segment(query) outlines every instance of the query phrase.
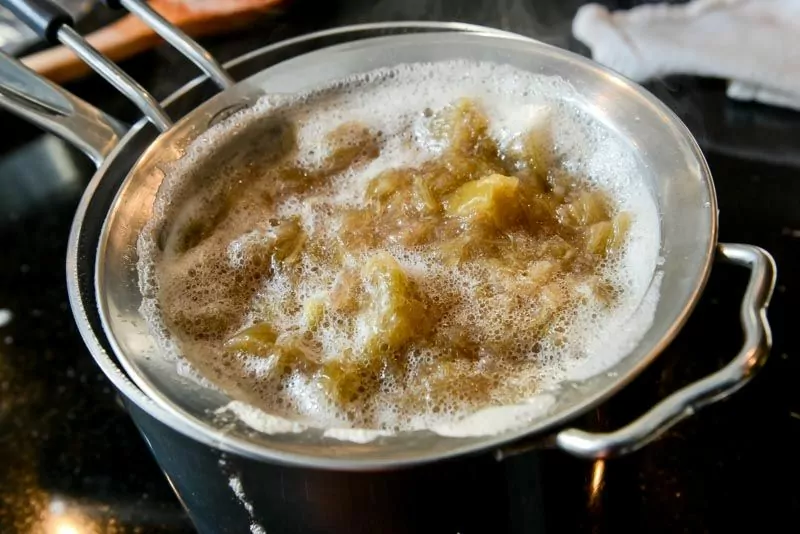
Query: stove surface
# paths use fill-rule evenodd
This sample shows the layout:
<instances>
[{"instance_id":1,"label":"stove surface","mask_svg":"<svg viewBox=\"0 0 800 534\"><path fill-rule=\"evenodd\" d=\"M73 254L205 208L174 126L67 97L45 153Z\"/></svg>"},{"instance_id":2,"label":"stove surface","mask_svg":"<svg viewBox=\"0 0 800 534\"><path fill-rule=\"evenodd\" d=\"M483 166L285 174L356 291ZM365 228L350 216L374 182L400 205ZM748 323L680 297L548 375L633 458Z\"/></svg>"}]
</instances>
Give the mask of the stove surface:
<instances>
[{"instance_id":1,"label":"stove surface","mask_svg":"<svg viewBox=\"0 0 800 534\"><path fill-rule=\"evenodd\" d=\"M800 258L800 114L726 100L723 81L675 78L647 86L683 118L702 146L715 177L720 209L720 240L757 244L774 254L780 275L769 314L775 344L769 363L751 383L727 401L705 409L675 427L660 440L629 456L604 462L579 461L557 452L546 453L539 493L545 505L540 516L524 522L539 531L590 532L729 532L733 526L771 531L770 525L785 525L800 513L800 413L798 336L788 333L787 309L797 296ZM5 251L0 267L0 531L4 534L189 533L193 527L147 447L83 345L68 307L64 269L67 235L78 200L93 171L90 161L62 142L4 113L0 122L6 133L0 152L0 239ZM396 20L457 20L504 28L584 53L584 49L570 37L570 22L579 2L404 0L319 2L297 0L242 33L201 41L223 61L263 45L308 31L357 22ZM737 312L748 273L734 267L717 265L696 311L675 342L639 379L580 423L598 429L613 429L630 421L672 391L726 364L742 343ZM196 75L196 70L176 52L164 46L124 63L123 67L161 99ZM136 117L136 110L99 78L92 77L67 87L86 99L127 121ZM109 17L103 11L82 22L95 25ZM611 6L628 7L634 2L614 2Z\"/></svg>"}]
</instances>

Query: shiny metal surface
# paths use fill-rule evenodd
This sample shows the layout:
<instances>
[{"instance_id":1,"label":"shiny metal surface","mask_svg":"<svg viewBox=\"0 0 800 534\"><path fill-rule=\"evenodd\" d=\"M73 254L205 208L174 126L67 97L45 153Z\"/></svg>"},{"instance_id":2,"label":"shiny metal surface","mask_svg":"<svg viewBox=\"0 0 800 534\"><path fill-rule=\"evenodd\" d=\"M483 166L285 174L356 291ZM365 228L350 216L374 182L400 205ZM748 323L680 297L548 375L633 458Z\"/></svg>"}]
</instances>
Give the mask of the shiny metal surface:
<instances>
[{"instance_id":1,"label":"shiny metal surface","mask_svg":"<svg viewBox=\"0 0 800 534\"><path fill-rule=\"evenodd\" d=\"M218 447L256 458L335 469L366 469L416 463L488 448L560 425L607 398L640 372L672 339L686 319L706 281L716 243L717 216L713 184L702 155L687 130L666 107L641 88L575 54L523 38L493 35L490 30L478 33L433 33L364 38L294 56L252 77L232 90L210 99L147 149L118 192L102 233L96 259L96 291L100 312L109 342L128 375L144 393L173 419L180 419L193 435L204 434ZM556 403L548 413L520 429L493 436L468 438L446 438L427 432L404 433L365 444L339 442L323 437L320 431L311 430L297 434L270 436L252 431L235 421L220 421L211 414L229 401L226 396L180 377L173 366L158 357L153 340L146 335L147 327L137 311L140 297L131 255L139 230L146 219L161 177L158 166L180 156L180 148L208 127L208 121L225 110L247 106L260 93L295 92L347 75L402 63L456 58L497 61L569 79L582 96L576 104L604 124L609 132L635 147L640 157L642 179L648 182L662 214L661 245L663 285L654 323L637 348L606 373L581 382L566 384L556 394ZM235 142L243 142L254 132L241 131Z\"/></svg>"},{"instance_id":2,"label":"shiny metal surface","mask_svg":"<svg viewBox=\"0 0 800 534\"><path fill-rule=\"evenodd\" d=\"M40 42L40 37L17 18L6 7L0 6L0 51L15 57L27 48ZM73 20L80 21L96 6L96 0L58 0L57 4L71 15Z\"/></svg>"},{"instance_id":3,"label":"shiny metal surface","mask_svg":"<svg viewBox=\"0 0 800 534\"><path fill-rule=\"evenodd\" d=\"M181 30L172 24L145 3L139 0L121 0L121 5L137 16L170 44L176 48L200 68L204 72L222 89L230 88L235 82L213 56Z\"/></svg>"},{"instance_id":4,"label":"shiny metal surface","mask_svg":"<svg viewBox=\"0 0 800 534\"><path fill-rule=\"evenodd\" d=\"M95 288L92 282L95 256L102 222L111 201L109 196L127 176L141 154L154 138L145 118L134 125L102 163L86 188L76 211L69 237L66 262L67 286L70 304L79 332L98 366L120 393L144 412L192 439L225 452L243 454L256 459L263 458L263 454L247 454L242 448L239 440L225 441L225 431L204 425L171 409L166 409L145 394L121 368L106 337L98 314ZM309 34L258 49L226 63L225 68L230 72L236 71L238 80L261 72L285 59L328 46L378 35L411 34L430 32L470 32L514 35L485 27L463 23L422 22L374 23L347 26ZM164 108L177 112L193 108L203 101L203 76L187 84L164 101Z\"/></svg>"},{"instance_id":5,"label":"shiny metal surface","mask_svg":"<svg viewBox=\"0 0 800 534\"><path fill-rule=\"evenodd\" d=\"M12 112L68 141L84 152L98 165L110 153L125 132L125 127L117 121L91 105L42 77L17 60L0 53L0 107Z\"/></svg>"},{"instance_id":6,"label":"shiny metal surface","mask_svg":"<svg viewBox=\"0 0 800 534\"><path fill-rule=\"evenodd\" d=\"M800 395L792 383L800 372L800 341L787 318L800 289L800 243L791 230L800 228L798 165L789 165L777 155L791 156L800 116L727 101L721 85L690 76L669 85L657 83L647 86L682 118L702 147L717 187L722 241L759 244L774 255L780 276L768 311L774 342L769 361L751 382L731 397L691 416L639 451L614 460L585 460L556 449L530 452L496 463L488 453L406 469L369 473L321 472L224 455L228 474L242 474L243 491L266 532L338 531L354 533L483 532L514 534L635 530L641 532L702 531L775 530L793 521L800 490L794 483L800 460L792 451L800 444ZM3 307L15 313L12 322L0 330L15 341L0 348L0 387L7 378L11 389L0 396L16 407L5 419L0 457L15 459L7 470L0 469L1 514L11 531L33 532L60 511L88 513L97 523L76 528L194 534L180 504L209 532L249 532L248 514L231 493L226 477L211 483L207 478L219 472L215 458L204 464L195 453L201 451L214 458L214 449L178 434L124 400L138 426L144 417L152 423L138 431L113 400L117 393L86 350L69 309L63 268L69 228L84 188L93 175L89 160L51 136L35 137L34 129L6 114L5 129L14 133L0 162L0 211L6 231ZM738 316L749 270L716 261L695 310L674 341L629 386L570 424L583 430L612 431L625 426L672 392L726 365L743 343ZM209 51L225 59L309 30L309 15L327 28L359 21L439 17L502 26L573 50L569 22L579 2L452 2L387 0L379 3L335 2L312 14L317 2L292 2L275 20L208 43ZM169 51L150 62L132 61L129 73L160 100L202 73ZM88 219L103 218L103 189L117 187L124 176L114 171L135 162L134 152L157 133L148 122L106 172ZM109 112L120 104L120 95L95 77L75 86L81 97ZM163 107L176 121L217 90L206 78L202 85ZM237 80L268 65L269 54L229 70ZM240 524L225 506L228 501L244 516ZM419 520L428 508L434 511L434 523ZM406 488L396 488L395 476L408 479ZM353 480L373 480L369 487ZM455 479L442 472L461 472ZM95 250L88 240L83 250Z\"/></svg>"},{"instance_id":7,"label":"shiny metal surface","mask_svg":"<svg viewBox=\"0 0 800 534\"><path fill-rule=\"evenodd\" d=\"M171 127L172 122L168 115L164 112L159 103L137 82L98 51L82 37L71 27L64 25L58 31L58 38L61 43L66 46L136 105L161 131L165 131Z\"/></svg>"},{"instance_id":8,"label":"shiny metal surface","mask_svg":"<svg viewBox=\"0 0 800 534\"><path fill-rule=\"evenodd\" d=\"M95 295L81 294L81 277L87 276L85 251L79 255L83 217L104 177L122 158L127 147L141 132L141 123L123 140L100 168L80 206L72 232L68 262L71 302L83 336L101 367L123 393L156 418L199 441L250 457L331 469L368 469L418 463L493 447L561 425L610 396L640 372L671 341L690 313L707 279L716 242L717 218L714 188L702 154L686 128L663 104L638 86L580 56L518 36L465 25L408 23L368 25L312 34L257 51L241 59L255 62L260 55L277 54L276 64L200 106L148 147L115 196L100 234L95 261ZM585 381L566 384L555 394L556 402L549 412L520 429L493 436L455 439L424 432L405 433L364 444L338 442L323 437L320 431L270 436L252 431L235 421L221 421L212 414L229 400L224 395L181 378L173 366L159 358L138 310L139 296L133 254L138 233L147 216L162 175L157 167L180 156L181 149L222 114L251 105L260 94L298 91L351 74L402 63L458 58L503 62L568 79L582 95L579 101L572 101L637 150L640 157L642 180L647 180L662 214L661 246L663 285L654 323L635 350L607 372ZM672 419L662 416L664 403L640 420L639 432L620 433L618 441L594 437L594 447L570 449L585 457L632 450L654 437ZM95 298L105 333L89 324L91 313L85 306ZM103 74L112 77L117 68L82 48L85 58L107 68ZM170 125L164 120L151 107L149 118L163 130ZM592 441L591 437L567 430L560 441L570 444L570 436ZM110 345L127 376L107 354L104 341ZM80 38L67 30L63 40L76 44ZM241 131L234 142L244 142L253 132ZM141 92L130 94L141 105ZM341 43L328 47L330 37Z\"/></svg>"},{"instance_id":9,"label":"shiny metal surface","mask_svg":"<svg viewBox=\"0 0 800 534\"><path fill-rule=\"evenodd\" d=\"M744 346L728 365L711 375L673 393L635 421L616 431L608 433L590 433L575 429L563 430L556 435L556 443L562 449L574 455L589 458L606 458L634 451L656 439L671 427L703 407L730 395L747 383L766 362L771 345L771 335L766 313L776 280L776 266L770 255L758 247L738 244L719 244L716 251L722 260L747 267L751 270L749 283L741 305L741 321L745 336Z\"/></svg>"}]
</instances>

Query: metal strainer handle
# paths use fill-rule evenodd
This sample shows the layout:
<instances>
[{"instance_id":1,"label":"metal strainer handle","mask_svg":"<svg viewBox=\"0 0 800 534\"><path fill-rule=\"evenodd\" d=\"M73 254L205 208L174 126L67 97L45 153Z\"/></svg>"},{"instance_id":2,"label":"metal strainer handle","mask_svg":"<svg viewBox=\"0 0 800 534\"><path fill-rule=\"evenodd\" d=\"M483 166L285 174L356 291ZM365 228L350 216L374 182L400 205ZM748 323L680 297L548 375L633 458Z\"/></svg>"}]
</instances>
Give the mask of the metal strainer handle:
<instances>
[{"instance_id":1,"label":"metal strainer handle","mask_svg":"<svg viewBox=\"0 0 800 534\"><path fill-rule=\"evenodd\" d=\"M63 44L134 103L162 133L172 126L172 121L155 98L131 77L90 44L73 29L72 16L51 0L0 0L0 5L4 6L39 35L54 44ZM234 85L234 81L217 61L209 53L182 31L176 28L144 2L140 0L108 0L109 7L123 7L139 17L159 35L185 55L210 77L220 88L226 89Z\"/></svg>"},{"instance_id":2,"label":"metal strainer handle","mask_svg":"<svg viewBox=\"0 0 800 534\"><path fill-rule=\"evenodd\" d=\"M746 384L766 362L772 342L770 329L766 316L766 311L775 285L776 271L774 260L767 252L756 246L740 244L718 244L717 251L719 257L728 262L750 268L751 274L741 306L740 316L745 338L743 347L732 361L722 369L672 394L636 420L624 427L610 433L592 433L573 428L561 431L556 436L556 444L565 451L577 456L588 458L606 458L632 452L653 441L674 425L703 407L728 396Z\"/></svg>"}]
</instances>

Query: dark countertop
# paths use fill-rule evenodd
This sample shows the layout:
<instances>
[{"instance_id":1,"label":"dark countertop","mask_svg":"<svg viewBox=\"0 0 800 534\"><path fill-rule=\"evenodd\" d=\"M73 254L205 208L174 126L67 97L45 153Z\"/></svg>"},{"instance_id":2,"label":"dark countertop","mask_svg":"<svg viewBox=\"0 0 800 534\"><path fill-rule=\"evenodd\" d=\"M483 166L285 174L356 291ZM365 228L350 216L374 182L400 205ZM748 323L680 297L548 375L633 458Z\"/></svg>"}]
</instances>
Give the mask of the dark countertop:
<instances>
[{"instance_id":1,"label":"dark countertop","mask_svg":"<svg viewBox=\"0 0 800 534\"><path fill-rule=\"evenodd\" d=\"M701 143L714 174L721 213L721 240L758 244L774 254L780 275L769 315L773 327L774 349L766 368L746 387L724 403L708 407L639 452L601 464L554 455L545 464L543 525L551 532L617 532L624 528L638 532L728 532L734 527L771 531L795 521L800 510L800 395L795 384L800 372L797 336L788 334L787 309L797 296L800 243L800 114L726 100L723 81L680 77L651 84L649 88L678 112ZM0 155L0 239L5 257L0 264L0 533L191 533L191 524L132 423L116 401L114 391L84 348L67 304L64 267L67 235L79 197L93 170L89 161L65 144L8 115L0 114L4 135ZM416 19L457 20L505 28L585 53L570 36L570 21L579 2L535 2L531 0L404 0L320 2L299 0L234 36L209 38L201 41L223 61L257 47L315 29L365 21ZM593 414L607 430L623 425L670 392L725 364L736 352L741 341L737 310L747 275L736 268L718 265L692 318L670 348L641 377ZM173 50L161 47L122 64L160 99L196 75L194 69ZM133 107L95 76L68 86L82 97L127 120L136 116ZM109 17L100 12L83 22L87 26ZM625 8L636 2L616 2Z\"/></svg>"}]
</instances>

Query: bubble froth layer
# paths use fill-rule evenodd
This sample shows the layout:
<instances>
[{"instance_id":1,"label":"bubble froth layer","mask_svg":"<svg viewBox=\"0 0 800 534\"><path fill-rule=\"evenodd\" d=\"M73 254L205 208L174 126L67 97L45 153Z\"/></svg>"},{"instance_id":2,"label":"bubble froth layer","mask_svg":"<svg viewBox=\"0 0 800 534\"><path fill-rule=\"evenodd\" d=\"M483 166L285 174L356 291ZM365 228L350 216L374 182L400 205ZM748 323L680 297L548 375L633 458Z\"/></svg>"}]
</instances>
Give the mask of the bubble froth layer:
<instances>
[{"instance_id":1,"label":"bubble froth layer","mask_svg":"<svg viewBox=\"0 0 800 534\"><path fill-rule=\"evenodd\" d=\"M658 214L633 153L576 106L577 96L566 82L500 65L454 62L410 65L375 72L308 95L285 99L266 98L203 135L167 173L150 222L139 240L139 267L144 313L165 354L236 398L231 410L263 431L297 431L305 425L334 429L365 427L383 432L429 428L448 435L491 433L544 412L551 403L529 400L568 379L597 373L621 358L650 324L653 305L646 314L639 308L650 286L659 249ZM529 151L529 135L545 141L547 173L514 167L521 181L542 179L549 191L561 186L557 176L569 175L574 191L566 193L562 203L577 206L580 193L598 193L609 199L608 220L624 213L630 222L619 249L598 259L595 265L554 264L551 243L558 238L574 248L586 246L591 221L563 239L552 229L526 233L504 228L498 235L512 241L525 266L513 265L509 255L452 262L442 256L437 238L417 238L409 228L383 230L377 243L349 242L341 236L375 236L362 229L349 233L346 213L364 211L378 201L364 192L394 169L423 169L449 154L456 134L437 131L436 119L465 98L477 104L489 122L485 135L503 155ZM344 401L326 389L333 379L340 381L340 362L364 366L373 348L402 360L402 371L380 362ZM403 307L392 308L392 321L407 320L412 336L376 335L374 319L388 306L396 306L396 293L380 292L389 260L402 274ZM197 172L213 149L256 126L259 137L246 157L235 151L209 175ZM434 210L453 212L456 191L446 189ZM231 336L254 326L260 332L230 349ZM292 369L286 370L287 360L277 346L292 346ZM528 402L529 410L509 409L504 420L502 406ZM443 240L463 236L460 229L450 233L431 230ZM612 303L597 293L600 286L613 288ZM424 219L424 207L407 221ZM481 417L474 413L489 408L492 417ZM437 215L437 225L447 224L448 216ZM557 219L580 216L566 210ZM444 354L456 346L456 358ZM422 178L423 187L438 187Z\"/></svg>"}]
</instances>

